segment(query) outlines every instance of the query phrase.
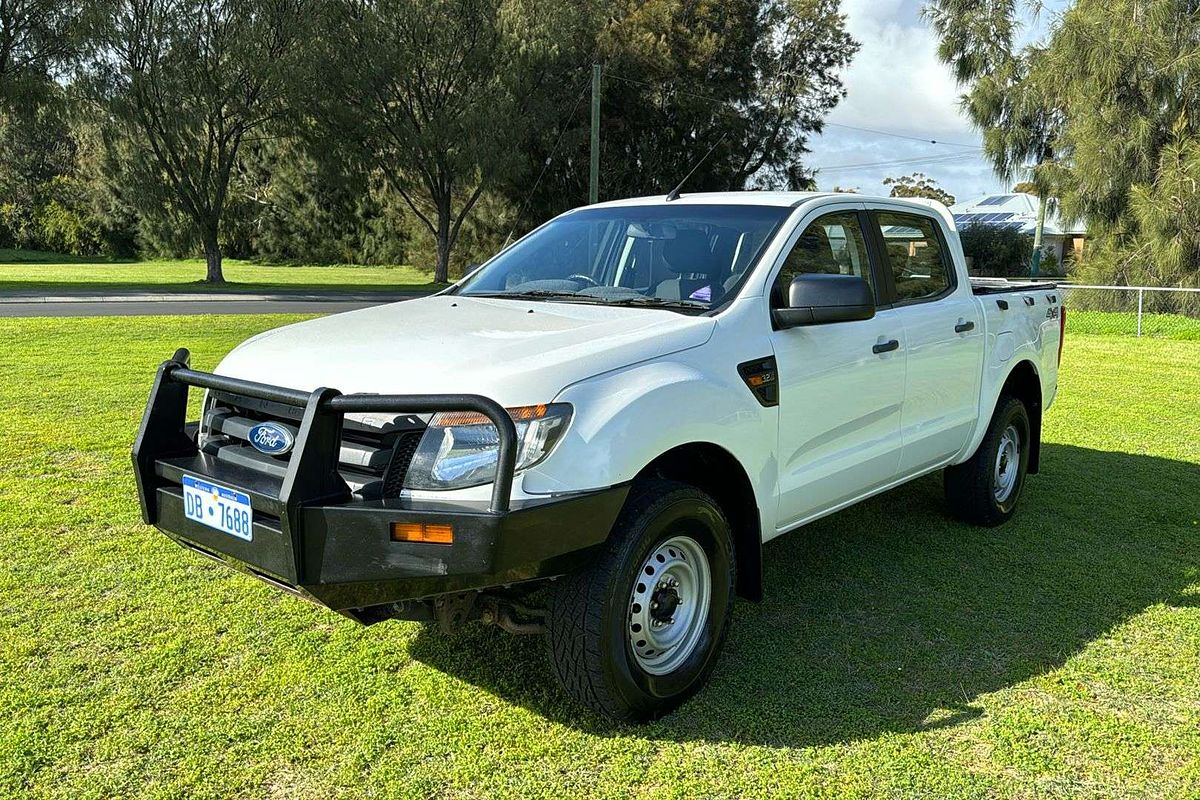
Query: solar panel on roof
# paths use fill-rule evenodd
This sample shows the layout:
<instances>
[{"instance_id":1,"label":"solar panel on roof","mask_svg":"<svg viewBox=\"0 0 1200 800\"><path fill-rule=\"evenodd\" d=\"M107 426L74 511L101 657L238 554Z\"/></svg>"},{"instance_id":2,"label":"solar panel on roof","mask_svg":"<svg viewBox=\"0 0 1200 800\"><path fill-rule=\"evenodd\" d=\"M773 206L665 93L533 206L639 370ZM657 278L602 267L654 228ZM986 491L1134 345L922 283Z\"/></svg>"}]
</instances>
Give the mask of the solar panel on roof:
<instances>
[{"instance_id":1,"label":"solar panel on roof","mask_svg":"<svg viewBox=\"0 0 1200 800\"><path fill-rule=\"evenodd\" d=\"M977 204L981 206L990 205L1001 205L1007 202L1015 196L1013 195L1000 195L996 196L991 196Z\"/></svg>"}]
</instances>

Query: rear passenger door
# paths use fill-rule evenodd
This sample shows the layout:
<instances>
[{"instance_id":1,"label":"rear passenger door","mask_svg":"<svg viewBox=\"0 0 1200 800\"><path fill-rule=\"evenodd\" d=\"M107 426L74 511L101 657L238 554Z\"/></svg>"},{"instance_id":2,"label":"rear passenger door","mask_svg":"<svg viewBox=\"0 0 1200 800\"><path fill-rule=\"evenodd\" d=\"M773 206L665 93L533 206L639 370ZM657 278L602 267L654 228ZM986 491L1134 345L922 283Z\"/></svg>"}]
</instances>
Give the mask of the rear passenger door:
<instances>
[{"instance_id":1,"label":"rear passenger door","mask_svg":"<svg viewBox=\"0 0 1200 800\"><path fill-rule=\"evenodd\" d=\"M945 464L963 448L976 423L983 354L983 326L978 305L969 285L960 280L939 219L928 213L879 210L872 213L885 268L883 272L888 298L904 327L907 350L907 366L901 422L902 448L899 473L905 477Z\"/></svg>"}]
</instances>

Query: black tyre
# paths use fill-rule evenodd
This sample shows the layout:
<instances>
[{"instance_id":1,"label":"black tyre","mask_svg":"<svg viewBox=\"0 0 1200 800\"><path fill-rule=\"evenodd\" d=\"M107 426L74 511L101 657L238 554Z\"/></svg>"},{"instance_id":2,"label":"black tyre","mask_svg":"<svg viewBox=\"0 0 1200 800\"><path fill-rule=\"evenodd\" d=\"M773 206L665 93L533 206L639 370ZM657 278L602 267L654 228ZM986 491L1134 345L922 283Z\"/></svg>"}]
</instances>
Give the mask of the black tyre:
<instances>
[{"instance_id":1,"label":"black tyre","mask_svg":"<svg viewBox=\"0 0 1200 800\"><path fill-rule=\"evenodd\" d=\"M654 480L635 484L602 554L590 568L557 580L553 586L547 625L547 639L554 671L565 690L582 703L607 716L622 721L642 721L657 718L676 708L702 686L715 664L730 622L736 574L735 556L729 524L719 506L705 493L682 483Z\"/></svg>"},{"instance_id":2,"label":"black tyre","mask_svg":"<svg viewBox=\"0 0 1200 800\"><path fill-rule=\"evenodd\" d=\"M974 455L962 464L949 467L944 471L944 489L949 509L954 516L969 523L985 526L996 526L1008 520L1014 512L1025 481L1031 442L1029 416L1024 404L1015 397L1001 396L986 435Z\"/></svg>"}]
</instances>

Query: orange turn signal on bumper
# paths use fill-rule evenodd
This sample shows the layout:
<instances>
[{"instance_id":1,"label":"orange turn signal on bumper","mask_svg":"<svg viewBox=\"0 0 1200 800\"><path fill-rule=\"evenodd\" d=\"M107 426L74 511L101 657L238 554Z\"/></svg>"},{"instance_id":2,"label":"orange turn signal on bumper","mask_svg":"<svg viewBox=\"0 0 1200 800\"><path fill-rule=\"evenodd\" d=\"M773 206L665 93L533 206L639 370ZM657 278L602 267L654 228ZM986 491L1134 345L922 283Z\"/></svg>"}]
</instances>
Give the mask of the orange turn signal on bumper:
<instances>
[{"instance_id":1,"label":"orange turn signal on bumper","mask_svg":"<svg viewBox=\"0 0 1200 800\"><path fill-rule=\"evenodd\" d=\"M391 537L392 541L448 544L453 544L453 527L447 524L411 523L393 522L391 526Z\"/></svg>"}]
</instances>

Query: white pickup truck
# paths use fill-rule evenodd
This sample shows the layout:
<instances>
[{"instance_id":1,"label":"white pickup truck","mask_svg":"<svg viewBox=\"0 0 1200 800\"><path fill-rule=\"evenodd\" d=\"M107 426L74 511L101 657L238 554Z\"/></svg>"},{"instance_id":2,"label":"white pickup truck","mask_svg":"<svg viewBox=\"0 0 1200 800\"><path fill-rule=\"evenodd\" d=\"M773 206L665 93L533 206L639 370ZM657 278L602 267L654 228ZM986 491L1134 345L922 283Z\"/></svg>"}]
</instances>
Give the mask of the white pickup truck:
<instances>
[{"instance_id":1,"label":"white pickup truck","mask_svg":"<svg viewBox=\"0 0 1200 800\"><path fill-rule=\"evenodd\" d=\"M184 348L160 367L133 452L143 517L181 544L367 624L393 618L433 621L448 629L477 618L516 633L544 633L561 685L584 704L615 718L642 721L670 711L700 687L715 663L731 618L734 596L759 599L764 542L899 484L942 469L949 511L966 522L995 526L1012 516L1027 473L1037 472L1042 415L1054 398L1064 323L1061 292L1050 284L971 283L951 216L938 204L840 194L744 192L636 199L578 208L537 228L449 289L431 297L302 322L255 336L232 351L213 374L192 370ZM206 390L201 420L186 423L189 386Z\"/></svg>"}]
</instances>

